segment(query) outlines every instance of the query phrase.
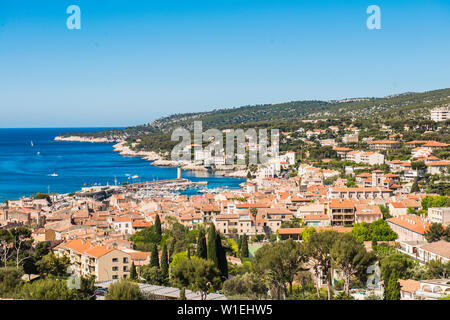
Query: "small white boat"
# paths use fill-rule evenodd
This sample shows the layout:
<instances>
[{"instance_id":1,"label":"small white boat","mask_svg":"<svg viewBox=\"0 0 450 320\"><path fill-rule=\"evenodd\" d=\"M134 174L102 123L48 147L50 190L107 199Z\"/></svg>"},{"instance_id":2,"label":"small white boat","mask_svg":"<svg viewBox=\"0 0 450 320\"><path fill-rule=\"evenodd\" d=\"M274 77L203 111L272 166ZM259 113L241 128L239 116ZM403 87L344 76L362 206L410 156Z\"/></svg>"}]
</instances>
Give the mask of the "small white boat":
<instances>
[{"instance_id":1,"label":"small white boat","mask_svg":"<svg viewBox=\"0 0 450 320\"><path fill-rule=\"evenodd\" d=\"M33 148L34 144L33 141L31 140L30 144Z\"/></svg>"},{"instance_id":2,"label":"small white boat","mask_svg":"<svg viewBox=\"0 0 450 320\"><path fill-rule=\"evenodd\" d=\"M40 152L38 150L37 155L40 155Z\"/></svg>"},{"instance_id":3,"label":"small white boat","mask_svg":"<svg viewBox=\"0 0 450 320\"><path fill-rule=\"evenodd\" d=\"M139 176L137 175L135 175L130 178L135 179L139 178Z\"/></svg>"},{"instance_id":4,"label":"small white boat","mask_svg":"<svg viewBox=\"0 0 450 320\"><path fill-rule=\"evenodd\" d=\"M48 176L56 177L59 175L57 173L53 173Z\"/></svg>"}]
</instances>

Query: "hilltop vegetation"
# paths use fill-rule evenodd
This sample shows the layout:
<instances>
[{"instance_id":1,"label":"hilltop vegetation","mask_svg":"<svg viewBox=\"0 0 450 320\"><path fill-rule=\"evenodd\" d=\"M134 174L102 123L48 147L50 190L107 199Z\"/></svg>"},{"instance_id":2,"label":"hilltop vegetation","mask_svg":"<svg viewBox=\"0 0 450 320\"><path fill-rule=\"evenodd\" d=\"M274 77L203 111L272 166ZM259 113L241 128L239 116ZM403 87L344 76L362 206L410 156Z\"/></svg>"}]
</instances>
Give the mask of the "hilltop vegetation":
<instances>
[{"instance_id":1,"label":"hilltop vegetation","mask_svg":"<svg viewBox=\"0 0 450 320\"><path fill-rule=\"evenodd\" d=\"M166 152L172 148L177 142L170 142L170 135L174 128L183 127L192 130L194 121L202 121L203 129L212 128L224 129L229 128L275 128L288 131L296 130L304 120L321 120L322 125L333 125L356 118L359 123L368 125L388 123L390 125L398 126L419 121L425 122L429 120L429 110L437 106L450 104L450 88L420 93L407 93L381 98L360 98L335 101L297 101L275 104L258 105L224 109L218 109L207 112L176 114L158 119L150 123L131 127L121 130L110 130L102 132L88 133L69 133L64 136L103 137L118 141L126 140L129 144L134 143L133 148L139 150ZM304 122L300 126L304 127L309 125ZM315 123L308 126L319 125ZM371 134L370 130L365 134Z\"/></svg>"}]
</instances>

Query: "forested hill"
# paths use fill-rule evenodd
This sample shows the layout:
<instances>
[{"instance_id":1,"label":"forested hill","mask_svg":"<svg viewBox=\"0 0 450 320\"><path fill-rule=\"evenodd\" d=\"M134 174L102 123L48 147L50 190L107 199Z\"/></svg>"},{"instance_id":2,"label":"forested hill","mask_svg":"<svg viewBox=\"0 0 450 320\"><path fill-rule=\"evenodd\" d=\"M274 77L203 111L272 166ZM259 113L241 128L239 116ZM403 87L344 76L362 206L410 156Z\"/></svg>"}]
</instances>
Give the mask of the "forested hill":
<instances>
[{"instance_id":1,"label":"forested hill","mask_svg":"<svg viewBox=\"0 0 450 320\"><path fill-rule=\"evenodd\" d=\"M223 109L218 109L207 112L176 114L158 119L150 123L121 130L108 131L97 133L75 133L79 135L87 136L128 137L134 137L146 134L167 133L180 126L192 129L194 120L201 120L204 128L222 128L228 126L244 125L248 123L289 121L313 119L348 118L370 118L376 120L381 120L385 119L394 120L423 119L429 117L429 109L438 106L450 104L450 88L420 93L406 93L380 98L357 98L328 101L297 101L275 104L257 105ZM66 135L74 135L74 132Z\"/></svg>"}]
</instances>

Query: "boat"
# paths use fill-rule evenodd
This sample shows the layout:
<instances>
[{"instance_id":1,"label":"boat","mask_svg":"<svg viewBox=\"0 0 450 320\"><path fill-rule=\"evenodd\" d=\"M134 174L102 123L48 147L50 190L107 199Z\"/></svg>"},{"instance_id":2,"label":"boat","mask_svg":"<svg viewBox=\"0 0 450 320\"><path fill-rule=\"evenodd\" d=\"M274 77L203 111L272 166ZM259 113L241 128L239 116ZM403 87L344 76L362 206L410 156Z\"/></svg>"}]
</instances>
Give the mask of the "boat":
<instances>
[{"instance_id":1,"label":"boat","mask_svg":"<svg viewBox=\"0 0 450 320\"><path fill-rule=\"evenodd\" d=\"M48 176L56 177L59 175L57 173L53 173Z\"/></svg>"},{"instance_id":2,"label":"boat","mask_svg":"<svg viewBox=\"0 0 450 320\"><path fill-rule=\"evenodd\" d=\"M135 179L139 178L139 176L137 175L135 175L130 178Z\"/></svg>"},{"instance_id":3,"label":"boat","mask_svg":"<svg viewBox=\"0 0 450 320\"><path fill-rule=\"evenodd\" d=\"M33 148L34 146L34 144L32 140L31 140L30 144Z\"/></svg>"}]
</instances>

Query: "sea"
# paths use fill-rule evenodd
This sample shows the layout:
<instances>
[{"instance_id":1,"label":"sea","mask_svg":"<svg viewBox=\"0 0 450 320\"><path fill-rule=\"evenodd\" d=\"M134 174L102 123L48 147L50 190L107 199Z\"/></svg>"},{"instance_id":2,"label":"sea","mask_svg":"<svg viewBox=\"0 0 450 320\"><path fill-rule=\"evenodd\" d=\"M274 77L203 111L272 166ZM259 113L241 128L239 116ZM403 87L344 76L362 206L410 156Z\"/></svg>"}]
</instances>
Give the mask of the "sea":
<instances>
[{"instance_id":1,"label":"sea","mask_svg":"<svg viewBox=\"0 0 450 320\"><path fill-rule=\"evenodd\" d=\"M63 133L76 132L96 132L111 128L35 128L21 129L0 129L0 202L7 200L16 200L23 196L29 196L38 193L68 193L77 191L89 186L122 184L123 182L134 183L148 181L176 178L176 168L171 168L151 166L149 162L136 157L124 157L113 151L113 143L93 143L54 141L55 137ZM202 172L182 171L182 177L194 181L208 181L208 188L226 187L232 189L239 188L239 184L246 180L239 178L225 177ZM198 193L198 189L189 189L181 193L190 195Z\"/></svg>"}]
</instances>

